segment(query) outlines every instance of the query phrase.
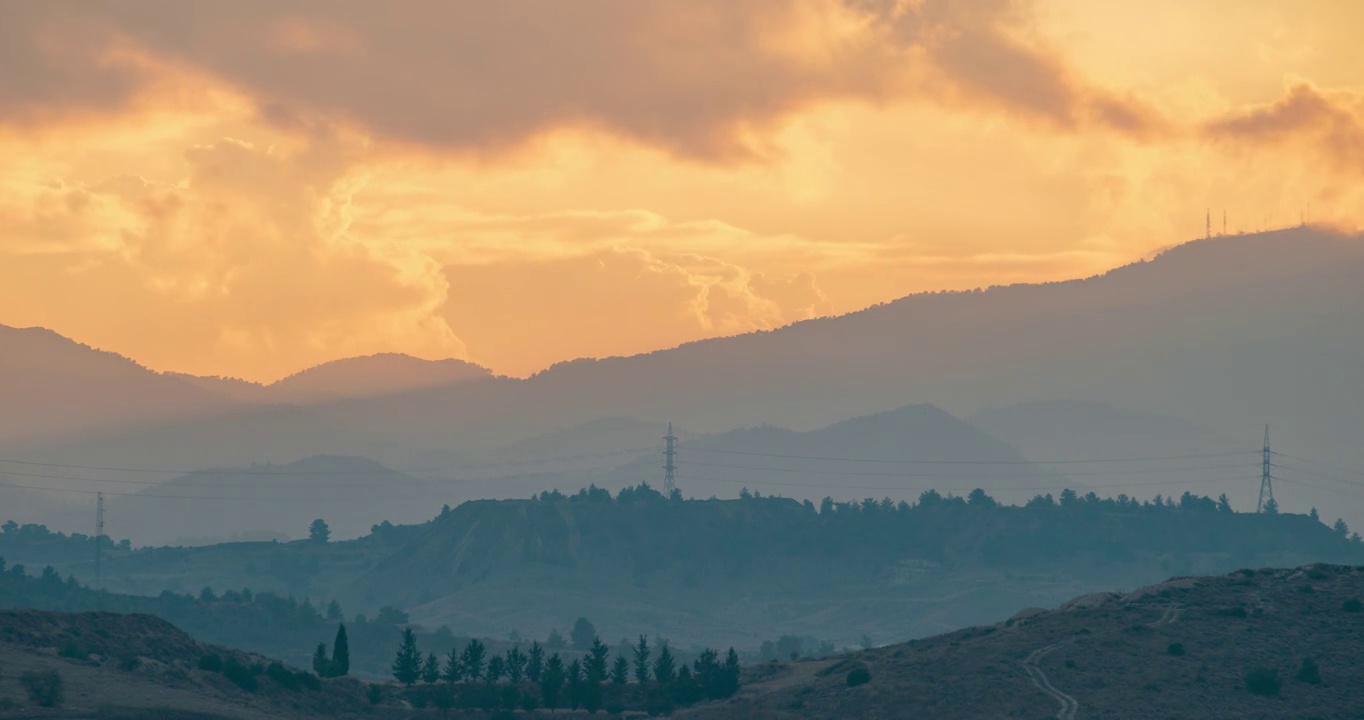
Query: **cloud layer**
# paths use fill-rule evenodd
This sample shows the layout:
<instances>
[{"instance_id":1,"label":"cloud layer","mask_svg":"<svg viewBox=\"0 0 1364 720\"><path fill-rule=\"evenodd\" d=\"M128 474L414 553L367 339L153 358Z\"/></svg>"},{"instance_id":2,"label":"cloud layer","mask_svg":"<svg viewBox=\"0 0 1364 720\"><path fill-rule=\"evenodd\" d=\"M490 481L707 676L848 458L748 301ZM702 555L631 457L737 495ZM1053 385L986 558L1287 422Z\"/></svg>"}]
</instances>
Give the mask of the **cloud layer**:
<instances>
[{"instance_id":1,"label":"cloud layer","mask_svg":"<svg viewBox=\"0 0 1364 720\"><path fill-rule=\"evenodd\" d=\"M1097 272L1202 232L1206 209L1227 207L1233 232L1290 223L1307 207L1311 218L1354 227L1364 224L1364 67L1354 76L1329 59L1358 51L1327 0L1310 0L1318 25L1259 0L1221 37L1182 48L1168 28L1190 24L1188 4L1157 0L1142 21L1077 0L645 0L454 2L439 0L245 0L233 3L46 1L5 5L0 18L0 323L42 325L166 369L271 379L338 356L385 351L472 358L505 373L527 374L562 359L646 351L702 337L766 328L926 290L1063 278Z\"/></svg>"}]
</instances>

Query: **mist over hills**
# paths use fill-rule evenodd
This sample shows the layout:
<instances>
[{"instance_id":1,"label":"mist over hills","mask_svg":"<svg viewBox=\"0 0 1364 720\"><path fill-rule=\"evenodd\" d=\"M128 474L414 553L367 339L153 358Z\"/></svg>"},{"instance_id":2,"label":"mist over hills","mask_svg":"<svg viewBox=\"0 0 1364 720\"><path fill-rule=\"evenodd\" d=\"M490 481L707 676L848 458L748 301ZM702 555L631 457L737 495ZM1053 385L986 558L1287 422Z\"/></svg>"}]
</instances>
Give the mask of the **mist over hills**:
<instances>
[{"instance_id":1,"label":"mist over hills","mask_svg":"<svg viewBox=\"0 0 1364 720\"><path fill-rule=\"evenodd\" d=\"M1056 493L1066 486L1083 487L1045 466L1029 465L1026 458L1010 445L932 405L920 404L853 418L804 432L769 425L686 439L679 446L681 472L678 482L688 495L731 497L742 488L816 502L831 494L839 498L869 496L913 501L927 488L963 496L979 486L1006 502L1025 502L1042 486ZM656 480L660 458L656 454L612 471L612 486Z\"/></svg>"},{"instance_id":2,"label":"mist over hills","mask_svg":"<svg viewBox=\"0 0 1364 720\"><path fill-rule=\"evenodd\" d=\"M1364 337L1364 240L1311 227L1188 242L1144 261L1084 280L916 295L848 315L802 322L779 330L708 340L634 357L564 362L525 380L497 377L295 408L238 406L229 414L122 428L97 435L26 443L11 456L94 465L131 464L201 467L290 462L321 454L365 456L392 468L443 467L454 471L493 449L604 418L631 417L652 423L674 422L695 437L769 423L803 431L908 403L930 403L962 418L986 408L1063 400L1110 405L1129 413L1161 415L1201 429L1199 436L1254 446L1266 422L1274 426L1276 442L1298 455L1346 467L1364 467L1358 428L1364 425ZM1364 504L1336 484L1298 475L1282 502L1296 510L1333 503L1352 519L1364 518Z\"/></svg>"}]
</instances>

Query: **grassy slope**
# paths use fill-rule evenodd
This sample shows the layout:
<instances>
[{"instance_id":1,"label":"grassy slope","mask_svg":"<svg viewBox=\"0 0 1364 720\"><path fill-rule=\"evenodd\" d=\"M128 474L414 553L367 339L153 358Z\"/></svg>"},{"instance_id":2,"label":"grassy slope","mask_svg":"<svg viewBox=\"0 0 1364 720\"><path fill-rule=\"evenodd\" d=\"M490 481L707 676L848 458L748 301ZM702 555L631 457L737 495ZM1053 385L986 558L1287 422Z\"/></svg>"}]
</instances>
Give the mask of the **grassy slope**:
<instances>
[{"instance_id":1,"label":"grassy slope","mask_svg":"<svg viewBox=\"0 0 1364 720\"><path fill-rule=\"evenodd\" d=\"M1357 717L1364 711L1364 659L1358 651L1364 641L1364 613L1343 611L1345 601L1364 598L1364 568L1312 565L1303 569L1247 571L1219 577L1178 579L1128 594L1086 595L1057 610L834 659L758 668L739 698L678 714L694 719L931 717L938 718L1039 718L1056 716L1062 702L1034 685L1025 664L1031 656L1047 681L1076 704L1075 716L1089 718L1272 718ZM1244 674L1261 665L1276 670L1284 684L1276 697L1252 694L1246 688ZM1308 684L1294 677L1306 656L1318 662L1322 684ZM847 674L857 666L869 669L872 681L859 687L847 687ZM1184 655L1169 654L1171 643L1181 643Z\"/></svg>"}]
</instances>

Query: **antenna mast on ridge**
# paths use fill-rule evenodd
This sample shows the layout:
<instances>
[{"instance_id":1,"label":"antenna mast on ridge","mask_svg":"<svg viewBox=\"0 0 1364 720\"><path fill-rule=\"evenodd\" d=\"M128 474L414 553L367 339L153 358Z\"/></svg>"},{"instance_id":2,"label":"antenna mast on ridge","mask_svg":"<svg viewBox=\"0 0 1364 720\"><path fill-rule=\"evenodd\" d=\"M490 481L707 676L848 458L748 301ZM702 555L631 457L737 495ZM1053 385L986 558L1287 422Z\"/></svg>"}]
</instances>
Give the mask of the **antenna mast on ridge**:
<instances>
[{"instance_id":1,"label":"antenna mast on ridge","mask_svg":"<svg viewBox=\"0 0 1364 720\"><path fill-rule=\"evenodd\" d=\"M672 423L670 421L667 434L664 438L666 444L664 452L665 460L664 494L670 498L676 490L676 467L675 458L677 454L676 449L676 437L673 431Z\"/></svg>"}]
</instances>

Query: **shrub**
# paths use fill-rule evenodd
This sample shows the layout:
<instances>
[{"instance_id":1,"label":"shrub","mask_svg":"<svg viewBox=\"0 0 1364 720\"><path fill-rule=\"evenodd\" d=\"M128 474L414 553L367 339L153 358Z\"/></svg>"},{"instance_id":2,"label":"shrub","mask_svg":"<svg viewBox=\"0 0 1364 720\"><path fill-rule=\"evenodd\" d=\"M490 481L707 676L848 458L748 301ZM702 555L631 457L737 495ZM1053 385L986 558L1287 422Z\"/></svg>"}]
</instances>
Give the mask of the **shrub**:
<instances>
[{"instance_id":1,"label":"shrub","mask_svg":"<svg viewBox=\"0 0 1364 720\"><path fill-rule=\"evenodd\" d=\"M134 654L126 654L118 657L117 662L117 668L128 673L136 670L141 666L142 659L138 656Z\"/></svg>"},{"instance_id":2,"label":"shrub","mask_svg":"<svg viewBox=\"0 0 1364 720\"><path fill-rule=\"evenodd\" d=\"M79 660L88 660L88 654L76 639L70 638L63 643L58 652L61 657Z\"/></svg>"},{"instance_id":3,"label":"shrub","mask_svg":"<svg viewBox=\"0 0 1364 720\"><path fill-rule=\"evenodd\" d=\"M1294 678L1301 682L1316 685L1322 682L1317 664L1312 658L1304 658L1298 671Z\"/></svg>"},{"instance_id":4,"label":"shrub","mask_svg":"<svg viewBox=\"0 0 1364 720\"><path fill-rule=\"evenodd\" d=\"M854 669L848 673L846 681L848 687L856 687L870 682L871 678L869 669L862 667Z\"/></svg>"},{"instance_id":5,"label":"shrub","mask_svg":"<svg viewBox=\"0 0 1364 720\"><path fill-rule=\"evenodd\" d=\"M223 672L223 662L221 657L213 653L209 653L201 656L198 663L198 669L209 672Z\"/></svg>"},{"instance_id":6,"label":"shrub","mask_svg":"<svg viewBox=\"0 0 1364 720\"><path fill-rule=\"evenodd\" d=\"M1182 643L1176 642L1174 643L1170 643L1167 647L1166 654L1173 656L1183 656L1185 653L1185 649Z\"/></svg>"},{"instance_id":7,"label":"shrub","mask_svg":"<svg viewBox=\"0 0 1364 720\"><path fill-rule=\"evenodd\" d=\"M1345 612L1358 613L1364 610L1364 604L1358 599L1354 598L1347 600L1343 603L1342 608Z\"/></svg>"},{"instance_id":8,"label":"shrub","mask_svg":"<svg viewBox=\"0 0 1364 720\"><path fill-rule=\"evenodd\" d=\"M254 692L258 686L256 675L251 668L246 667L234 659L228 659L223 665L222 674L231 682L247 692Z\"/></svg>"},{"instance_id":9,"label":"shrub","mask_svg":"<svg viewBox=\"0 0 1364 720\"><path fill-rule=\"evenodd\" d=\"M1240 618L1245 618L1248 614L1245 608L1240 606L1236 606L1234 607L1221 609L1215 612L1217 615Z\"/></svg>"},{"instance_id":10,"label":"shrub","mask_svg":"<svg viewBox=\"0 0 1364 720\"><path fill-rule=\"evenodd\" d=\"M381 687L375 683L368 686L367 693L367 698L371 705L377 705L383 700L383 692Z\"/></svg>"},{"instance_id":11,"label":"shrub","mask_svg":"<svg viewBox=\"0 0 1364 720\"><path fill-rule=\"evenodd\" d=\"M304 671L300 671L296 673L297 679L302 686L309 690L319 690L321 686L320 679L314 674Z\"/></svg>"},{"instance_id":12,"label":"shrub","mask_svg":"<svg viewBox=\"0 0 1364 720\"><path fill-rule=\"evenodd\" d=\"M1277 670L1265 667L1261 667L1250 670L1245 676L1244 680L1248 691L1255 695L1272 696L1279 693L1282 683Z\"/></svg>"},{"instance_id":13,"label":"shrub","mask_svg":"<svg viewBox=\"0 0 1364 720\"><path fill-rule=\"evenodd\" d=\"M21 683L31 701L41 707L52 708L58 707L62 704L64 697L64 691L63 682L59 673L55 671L27 671L21 677Z\"/></svg>"},{"instance_id":14,"label":"shrub","mask_svg":"<svg viewBox=\"0 0 1364 720\"><path fill-rule=\"evenodd\" d=\"M277 684L286 689L296 691L300 689L300 682L298 676L292 671L277 662L269 664L264 674Z\"/></svg>"}]
</instances>

